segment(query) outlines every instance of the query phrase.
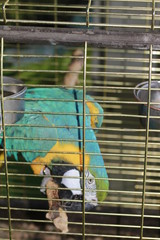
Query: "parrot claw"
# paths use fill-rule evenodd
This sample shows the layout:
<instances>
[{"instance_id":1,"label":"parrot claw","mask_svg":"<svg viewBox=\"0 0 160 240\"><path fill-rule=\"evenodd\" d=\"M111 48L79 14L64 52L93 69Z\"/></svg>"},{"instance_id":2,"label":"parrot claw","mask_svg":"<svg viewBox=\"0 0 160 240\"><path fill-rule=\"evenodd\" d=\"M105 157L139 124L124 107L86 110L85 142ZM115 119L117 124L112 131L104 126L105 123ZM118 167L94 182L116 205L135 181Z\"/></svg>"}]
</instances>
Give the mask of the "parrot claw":
<instances>
[{"instance_id":1,"label":"parrot claw","mask_svg":"<svg viewBox=\"0 0 160 240\"><path fill-rule=\"evenodd\" d=\"M42 171L41 169L41 173L39 174L44 175L44 178L42 179L40 191L41 192L45 195L46 195L46 184L49 183L47 182L53 178L50 177L51 173L51 171L46 165L45 167Z\"/></svg>"}]
</instances>

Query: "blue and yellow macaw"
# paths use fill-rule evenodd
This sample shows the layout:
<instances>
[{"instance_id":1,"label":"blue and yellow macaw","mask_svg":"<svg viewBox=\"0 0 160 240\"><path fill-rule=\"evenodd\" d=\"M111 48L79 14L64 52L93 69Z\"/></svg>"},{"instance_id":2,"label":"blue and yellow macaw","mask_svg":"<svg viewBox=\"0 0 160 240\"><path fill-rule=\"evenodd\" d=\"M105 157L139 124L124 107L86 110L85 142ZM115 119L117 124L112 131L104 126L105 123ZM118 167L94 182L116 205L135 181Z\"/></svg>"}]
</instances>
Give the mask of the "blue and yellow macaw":
<instances>
[{"instance_id":1,"label":"blue and yellow macaw","mask_svg":"<svg viewBox=\"0 0 160 240\"><path fill-rule=\"evenodd\" d=\"M26 161L31 163L31 167L35 175L36 174L43 174L46 167L50 169L52 177L59 176L56 180L58 184L64 190L59 190L60 199L68 199L64 202L66 209L75 210L82 209L82 205L80 201L78 203L74 200L71 204L71 199L82 199L82 190L83 186L82 175L85 174L85 198L86 202L85 206L87 210L97 205L99 201L103 201L106 197L109 185L108 178L104 163L97 140L96 139L94 128L98 128L101 126L103 118L103 109L91 97L86 95L86 100L85 109L86 113L85 122L85 168L83 172L83 156L82 152L83 146L82 142L83 136L83 91L81 90L58 88L34 88L26 90L25 101L25 112L23 116L18 122L11 126L5 127L7 152L9 156L13 155L18 162L18 152L20 151ZM65 187L68 191L64 191Z\"/></svg>"}]
</instances>

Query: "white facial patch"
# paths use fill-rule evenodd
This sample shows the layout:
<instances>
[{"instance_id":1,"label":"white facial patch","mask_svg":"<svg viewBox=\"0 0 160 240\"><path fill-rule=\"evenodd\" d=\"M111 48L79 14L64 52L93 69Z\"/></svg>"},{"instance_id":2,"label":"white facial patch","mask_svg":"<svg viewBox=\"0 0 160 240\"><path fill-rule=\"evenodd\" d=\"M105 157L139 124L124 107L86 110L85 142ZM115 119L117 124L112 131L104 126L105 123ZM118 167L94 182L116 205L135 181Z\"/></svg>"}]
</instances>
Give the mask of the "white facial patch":
<instances>
[{"instance_id":1,"label":"white facial patch","mask_svg":"<svg viewBox=\"0 0 160 240\"><path fill-rule=\"evenodd\" d=\"M80 182L80 175L79 171L75 169L72 169L64 173L62 180L61 184L62 183L63 184L72 191L73 195L80 195L82 194Z\"/></svg>"}]
</instances>

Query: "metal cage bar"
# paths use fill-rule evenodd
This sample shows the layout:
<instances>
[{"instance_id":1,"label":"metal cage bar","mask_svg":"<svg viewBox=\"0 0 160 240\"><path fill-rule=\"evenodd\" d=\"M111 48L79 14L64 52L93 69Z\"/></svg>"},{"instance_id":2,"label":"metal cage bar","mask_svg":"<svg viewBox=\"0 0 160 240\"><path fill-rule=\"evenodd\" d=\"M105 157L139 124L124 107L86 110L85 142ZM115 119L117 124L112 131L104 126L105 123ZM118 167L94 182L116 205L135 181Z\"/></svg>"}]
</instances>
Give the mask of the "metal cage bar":
<instances>
[{"instance_id":1,"label":"metal cage bar","mask_svg":"<svg viewBox=\"0 0 160 240\"><path fill-rule=\"evenodd\" d=\"M86 225L85 218L85 189L86 191L85 186L85 167L86 169L85 162L85 140L86 142L85 135L85 129L86 123L85 125L86 119L86 75L87 59L87 42L85 42L84 47L84 61L83 78L83 143L82 143L83 145L82 150L83 148L82 154L83 152L83 240L85 240L85 223Z\"/></svg>"},{"instance_id":2,"label":"metal cage bar","mask_svg":"<svg viewBox=\"0 0 160 240\"><path fill-rule=\"evenodd\" d=\"M25 23L33 25L38 24L42 24L54 26L59 25L67 25L80 27L81 26L86 26L86 15L89 2L86 7L86 3L77 5L76 3L71 5L61 4L56 2L45 4L41 1L40 4L33 4L32 2L26 3L19 1L19 3L15 3L9 2L6 9L7 9L8 17L6 20L7 23L20 24L25 24ZM118 0L111 0L109 5L107 1L99 1L89 7L91 11L90 12L90 16L94 20L90 22L90 26L95 27L104 28L108 27L113 28L136 28L151 29L153 17L152 6L153 1L151 0L146 1L142 0L138 1L134 1L124 0L126 1ZM66 21L56 18L53 20L52 15L56 14L61 17L62 15L70 17L77 15L78 12L78 16L85 18L83 21L77 20L78 21L68 20ZM155 29L159 29L159 22L160 18L159 11L159 2L157 1L155 6L157 13L155 17L156 20ZM19 19L14 18L18 8L20 15ZM111 22L105 22L104 20L107 15L111 20ZM102 22L97 23L97 19L102 18L100 17L104 18ZM27 13L30 17L30 20L26 18ZM0 19L1 23L5 19ZM35 16L39 16L36 20ZM43 16L47 17L46 20ZM48 16L50 17L48 20Z\"/></svg>"},{"instance_id":3,"label":"metal cage bar","mask_svg":"<svg viewBox=\"0 0 160 240\"><path fill-rule=\"evenodd\" d=\"M83 117L83 127L74 127L83 130L83 139L75 141L83 146L83 151L75 153L83 156L83 162L76 167L83 167L83 176L79 176L83 183L83 198L82 203L84 208L79 212L66 211L72 215L76 214L83 218L76 221L72 220L68 222L73 228L67 236L88 239L98 238L103 239L159 239L159 234L147 235L146 231L159 232L159 226L150 222L146 224L144 219L159 220L158 211L160 207L159 201L160 195L159 178L160 168L158 162L160 158L159 149L159 129L151 129L148 122L152 119L159 119L159 116L151 116L150 109L155 103L151 103L151 81L160 79L159 71L160 39L159 33L153 30L159 29L159 2L152 0L146 1L112 0L113 5L108 1L95 1L92 5L84 6L60 6L57 0L52 4L15 3L9 2L5 7L5 24L22 25L26 23L32 25L28 27L7 25L0 27L0 37L4 38L5 44L9 49L15 43L19 42L19 49L17 53L9 52L3 52L3 61L6 65L1 68L2 79L4 74L19 76L23 76L23 73L35 73L39 74L39 78L44 79L40 75L49 73L51 76L61 74L68 73L72 71L59 69L57 65L56 69L41 69L41 64L35 69L31 67L25 70L24 65L16 64L13 69L8 66L12 58L17 62L42 59L57 60L74 59L71 55L61 56L56 49L56 54L26 53L20 43L30 44L51 44L55 45L68 43L68 46L80 46L84 48L85 57L77 57L83 60L84 66L83 71L75 72L81 74L81 83L75 88L83 90L83 100L73 100L74 103L83 103L83 114L77 113L73 115ZM97 137L109 176L109 180L114 187L109 190L109 197L104 201L99 201L101 208L96 212L85 212L85 205L85 166L85 144L93 140L85 140L85 129L90 129L85 124L85 119L95 114L86 114L85 109L86 100L85 95L87 91L92 92L96 102L100 103L104 109L104 126L98 130ZM7 175L8 181L8 201L17 200L48 201L42 197L36 195L26 195L20 196L20 189L37 191L41 187L31 184L19 183L21 173L16 173L8 171L0 173L0 177ZM10 221L11 239L13 240L15 232L39 233L39 230L27 229L21 229L14 224L18 222L31 222L26 218L9 216L5 218L0 216L0 221ZM135 84L140 81L149 79L149 86L143 90L148 91L148 100L137 102L132 98L131 94L135 88ZM37 212L46 213L48 210L22 206L14 207L9 205L5 207L0 205L1 210L21 212ZM58 138L32 137L34 138L5 136L5 141L9 139L44 141L56 141ZM59 15L79 15L85 19L82 23L67 20L66 22L59 20ZM12 160L8 162L6 158L7 168L15 167L29 167L31 163L21 161L16 163ZM142 104L148 105L148 112L146 116L140 115L136 110ZM52 87L57 88L64 85L58 85L58 80L53 87L53 79L49 77L48 86L42 81L40 87ZM94 216L101 217L110 221L99 223L99 230L96 231L97 222L93 221ZM49 230L40 230L42 237L46 234L61 235L60 233ZM138 119L146 119L147 127L142 129L138 123ZM133 32L112 31L117 27L133 29ZM42 178L27 172L23 177L28 179L33 178ZM76 29L59 29L60 25L76 26ZM33 223L49 223L48 220L33 219ZM37 87L36 78L34 83L25 82L28 87ZM24 128L29 125L16 123L15 126ZM77 29L87 24L87 16L89 29ZM23 153L25 149L12 149L13 154L16 151ZM7 194L0 196L0 200L7 200ZM40 21L32 19L34 14L39 16ZM48 151L39 150L29 152L46 153ZM0 231L8 231L8 228L1 226ZM45 100L58 102L58 99L51 98ZM102 29L106 28L110 31L96 30L95 27ZM36 27L42 23L48 28ZM26 101L35 101L44 99L26 99ZM132 187L123 189L119 184ZM17 191L18 196L13 196L12 191ZM139 33L138 28L148 30ZM4 123L5 128L14 125ZM17 178L17 182L9 182L13 178ZM30 18L28 22L25 18L26 13ZM5 184L0 182L0 187L5 188ZM64 152L63 154L74 154L74 152ZM40 18L44 14L48 19ZM98 23L95 19L100 19L103 21ZM47 26L56 26L54 30ZM37 110L36 115L43 114ZM97 155L93 151L89 155ZM14 18L14 12L19 16ZM5 111L6 114L14 111ZM55 179L60 177L54 174ZM75 233L74 228L79 226ZM4 146L5 152L9 150ZM114 216L115 223L111 221ZM97 61L93 62L96 55ZM122 2L126 4L124 9ZM62 102L68 102L68 98ZM124 23L118 22L123 19ZM64 114L58 113L59 117ZM55 127L49 125L50 129ZM56 127L62 129L61 125ZM4 22L3 17L0 22ZM104 18L109 21L104 22ZM47 112L45 114L55 114ZM37 126L33 124L31 128ZM123 221L127 217L127 222ZM128 21L133 20L132 24ZM160 90L156 87L155 91ZM130 5L134 2L134 6ZM52 19L48 18L52 15ZM148 29L152 29L151 33ZM136 222L132 221L132 217Z\"/></svg>"},{"instance_id":4,"label":"metal cage bar","mask_svg":"<svg viewBox=\"0 0 160 240\"><path fill-rule=\"evenodd\" d=\"M0 68L1 84L1 128L3 132L4 146L4 155L5 173L6 182L7 196L8 213L9 231L9 239L12 240L12 234L11 215L10 197L9 190L9 185L8 168L7 154L6 147L6 141L5 136L6 138L5 130L5 126L4 109L4 98L3 81L3 58L4 44L4 40L5 39L1 38L1 64Z\"/></svg>"},{"instance_id":5,"label":"metal cage bar","mask_svg":"<svg viewBox=\"0 0 160 240\"><path fill-rule=\"evenodd\" d=\"M143 239L143 235L144 219L145 202L146 185L147 167L148 151L149 132L150 113L150 109L151 95L151 88L152 72L152 44L150 47L149 64L149 73L148 90L148 95L147 112L147 119L146 132L145 149L144 167L144 173L143 184L143 188L142 205L142 212L141 229L141 239Z\"/></svg>"}]
</instances>

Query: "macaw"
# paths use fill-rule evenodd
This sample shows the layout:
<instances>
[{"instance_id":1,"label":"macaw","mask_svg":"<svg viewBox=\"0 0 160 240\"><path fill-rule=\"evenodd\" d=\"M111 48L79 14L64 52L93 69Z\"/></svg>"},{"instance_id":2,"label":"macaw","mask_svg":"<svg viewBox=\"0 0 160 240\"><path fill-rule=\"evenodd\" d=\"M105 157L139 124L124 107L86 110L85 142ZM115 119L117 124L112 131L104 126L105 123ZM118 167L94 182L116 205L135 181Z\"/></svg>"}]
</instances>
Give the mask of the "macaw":
<instances>
[{"instance_id":1,"label":"macaw","mask_svg":"<svg viewBox=\"0 0 160 240\"><path fill-rule=\"evenodd\" d=\"M96 138L94 128L98 128L101 126L103 118L103 110L99 104L95 102L93 98L87 95L86 94L85 109L86 113L85 120L85 152L84 156L85 162L85 169L83 169L83 156L82 152L83 146L82 142L83 136L83 90L70 89L64 88L44 88L33 88L27 89L25 96L25 112L22 118L17 122L11 126L5 126L7 154L14 157L18 162L18 152L20 151L26 161L31 163L31 167L35 175L36 174L45 174L45 169L49 169L53 179L57 182L60 189L59 192L59 196L62 201L65 199L64 206L67 210L82 210L82 201L70 201L75 199L82 200L83 195L82 190L83 187L82 174L85 173L85 209L89 210L98 205L98 201L103 201L106 197L109 185L108 178L101 152ZM42 185L44 187L44 180Z\"/></svg>"}]
</instances>

